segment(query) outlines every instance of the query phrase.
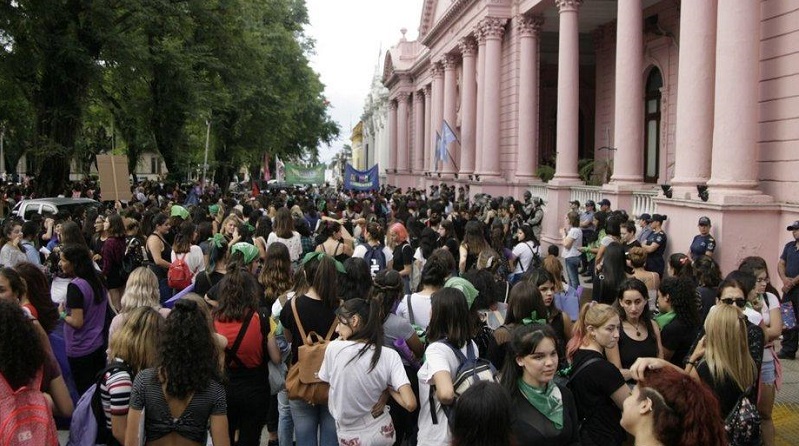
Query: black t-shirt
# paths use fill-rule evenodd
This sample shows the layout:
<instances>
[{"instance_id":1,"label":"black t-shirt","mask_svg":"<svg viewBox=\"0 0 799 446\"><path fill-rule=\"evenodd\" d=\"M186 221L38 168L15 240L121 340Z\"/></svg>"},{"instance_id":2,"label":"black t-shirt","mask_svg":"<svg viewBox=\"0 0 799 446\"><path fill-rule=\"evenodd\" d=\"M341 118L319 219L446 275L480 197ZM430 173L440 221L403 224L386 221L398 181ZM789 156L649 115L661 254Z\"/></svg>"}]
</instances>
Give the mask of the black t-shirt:
<instances>
[{"instance_id":1,"label":"black t-shirt","mask_svg":"<svg viewBox=\"0 0 799 446\"><path fill-rule=\"evenodd\" d=\"M695 338L699 327L697 326L692 327L680 317L676 317L668 324L661 329L661 341L664 348L673 352L670 362L678 367L682 368L686 357Z\"/></svg>"},{"instance_id":2,"label":"black t-shirt","mask_svg":"<svg viewBox=\"0 0 799 446\"><path fill-rule=\"evenodd\" d=\"M713 391L720 404L722 417L726 417L735 405L743 392L735 383L732 379L726 379L722 381L717 381L713 379L708 365L705 361L701 361L697 366L697 372L703 382L707 384Z\"/></svg>"},{"instance_id":3,"label":"black t-shirt","mask_svg":"<svg viewBox=\"0 0 799 446\"><path fill-rule=\"evenodd\" d=\"M512 395L512 405L511 428L517 444L522 445L550 446L573 445L580 445L576 403L570 390L564 387L559 387L562 394L563 408L563 426L560 430L556 429L553 423L527 401L520 391L516 390Z\"/></svg>"},{"instance_id":4,"label":"black t-shirt","mask_svg":"<svg viewBox=\"0 0 799 446\"><path fill-rule=\"evenodd\" d=\"M406 265L412 265L413 261L413 248L406 242L399 245L394 248L393 255L393 269L397 271L402 271Z\"/></svg>"},{"instance_id":5,"label":"black t-shirt","mask_svg":"<svg viewBox=\"0 0 799 446\"><path fill-rule=\"evenodd\" d=\"M202 272L197 275L195 281L193 292L201 296L205 296L213 286L217 284L224 276L224 274L217 271L214 271L206 275L206 272Z\"/></svg>"},{"instance_id":6,"label":"black t-shirt","mask_svg":"<svg viewBox=\"0 0 799 446\"><path fill-rule=\"evenodd\" d=\"M638 358L645 357L657 357L658 351L657 341L654 334L646 331L647 337L643 340L637 340L630 338L622 328L620 331L618 346L621 364L623 369L629 369ZM694 340L691 337L691 342Z\"/></svg>"},{"instance_id":7,"label":"black t-shirt","mask_svg":"<svg viewBox=\"0 0 799 446\"><path fill-rule=\"evenodd\" d=\"M596 361L586 367L574 376L569 386L577 403L579 417L583 420L580 434L583 445L595 444L604 446L621 445L625 437L624 430L620 427L621 411L612 400L611 395L626 385L622 375L618 368L606 360L604 356L596 351L580 349L573 356L573 370L577 370L582 363L592 358L600 358L600 361Z\"/></svg>"},{"instance_id":8,"label":"black t-shirt","mask_svg":"<svg viewBox=\"0 0 799 446\"><path fill-rule=\"evenodd\" d=\"M86 310L85 305L84 296L79 287L73 283L69 283L67 287L66 304L68 308L73 308ZM86 316L84 313L84 317Z\"/></svg>"},{"instance_id":9,"label":"black t-shirt","mask_svg":"<svg viewBox=\"0 0 799 446\"><path fill-rule=\"evenodd\" d=\"M297 299L296 304L298 314L306 335L312 331L317 333L320 337L325 337L330 329L331 325L336 321L335 311L327 306L324 302L310 298L306 294L293 299ZM293 340L291 344L293 361L298 357L298 347L303 344L299 330L296 325L291 300L288 300L281 312L280 317L280 321L284 328L290 332ZM338 334L334 332L331 339L335 339Z\"/></svg>"}]
</instances>

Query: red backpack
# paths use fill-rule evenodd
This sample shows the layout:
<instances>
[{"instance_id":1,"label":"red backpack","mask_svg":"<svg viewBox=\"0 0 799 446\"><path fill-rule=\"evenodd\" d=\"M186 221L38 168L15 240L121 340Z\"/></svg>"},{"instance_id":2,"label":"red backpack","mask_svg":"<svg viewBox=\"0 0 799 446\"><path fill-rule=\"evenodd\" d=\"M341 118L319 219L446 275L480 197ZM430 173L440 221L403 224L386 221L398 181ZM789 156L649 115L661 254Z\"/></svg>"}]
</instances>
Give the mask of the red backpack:
<instances>
[{"instance_id":1,"label":"red backpack","mask_svg":"<svg viewBox=\"0 0 799 446\"><path fill-rule=\"evenodd\" d=\"M21 387L14 392L4 377L0 373L0 445L7 446L58 446L58 434L52 412L43 394L40 390L43 372L39 370L32 384Z\"/></svg>"},{"instance_id":2,"label":"red backpack","mask_svg":"<svg viewBox=\"0 0 799 446\"><path fill-rule=\"evenodd\" d=\"M187 253L182 256L176 254L176 259L169 266L167 277L169 287L179 291L183 290L191 284L193 275L188 265L185 261Z\"/></svg>"}]
</instances>

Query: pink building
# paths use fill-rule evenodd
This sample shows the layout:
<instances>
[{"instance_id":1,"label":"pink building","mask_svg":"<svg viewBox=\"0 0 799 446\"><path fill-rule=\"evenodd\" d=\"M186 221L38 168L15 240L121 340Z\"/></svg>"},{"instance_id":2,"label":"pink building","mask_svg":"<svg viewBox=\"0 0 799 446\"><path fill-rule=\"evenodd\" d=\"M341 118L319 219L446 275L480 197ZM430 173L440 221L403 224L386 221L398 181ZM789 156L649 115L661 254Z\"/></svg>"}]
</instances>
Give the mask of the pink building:
<instances>
[{"instance_id":1,"label":"pink building","mask_svg":"<svg viewBox=\"0 0 799 446\"><path fill-rule=\"evenodd\" d=\"M719 246L716 257L727 272L745 255L762 255L774 266L782 245L791 237L784 228L799 217L799 199L791 193L799 184L799 15L795 0L426 0L422 9L418 41L401 40L385 57L383 84L390 90L388 182L403 187L424 187L437 182L469 183L473 193L520 196L525 189L545 198L548 204L543 239L554 243L571 199L611 199L614 208L623 208L635 214L657 212L669 216L664 228L670 237L669 251L687 251L700 215L710 216ZM460 141L450 144L447 163L436 162L434 144L444 120L451 126ZM595 187L580 180L579 166L593 159ZM535 174L542 165L554 165L554 179L544 184ZM659 185L671 185L672 198L665 197ZM706 201L700 199L697 186L707 191Z\"/></svg>"}]
</instances>

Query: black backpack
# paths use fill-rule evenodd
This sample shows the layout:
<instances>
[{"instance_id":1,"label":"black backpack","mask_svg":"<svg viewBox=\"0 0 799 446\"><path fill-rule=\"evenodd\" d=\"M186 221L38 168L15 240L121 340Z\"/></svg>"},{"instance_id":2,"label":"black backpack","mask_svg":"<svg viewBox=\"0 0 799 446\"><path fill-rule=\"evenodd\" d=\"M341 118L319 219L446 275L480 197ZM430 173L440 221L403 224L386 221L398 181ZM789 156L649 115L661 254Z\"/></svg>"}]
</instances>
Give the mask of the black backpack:
<instances>
[{"instance_id":1,"label":"black backpack","mask_svg":"<svg viewBox=\"0 0 799 446\"><path fill-rule=\"evenodd\" d=\"M459 365L456 373L452 380L456 398L461 395L470 387L477 382L482 381L490 381L497 382L497 370L489 360L477 356L476 350L472 345L471 341L467 341L467 355L465 355L456 347L445 340L441 342L449 347L459 360ZM438 424L438 420L434 397L436 389L435 385L431 385L430 390L429 397L431 416L433 424ZM455 417L454 404L452 405L441 405L446 415L451 426Z\"/></svg>"},{"instance_id":2,"label":"black backpack","mask_svg":"<svg viewBox=\"0 0 799 446\"><path fill-rule=\"evenodd\" d=\"M383 252L384 246L381 244L374 246L366 244L366 252L363 257L369 267L372 277L374 277L380 271L386 269L387 263L385 253Z\"/></svg>"}]
</instances>

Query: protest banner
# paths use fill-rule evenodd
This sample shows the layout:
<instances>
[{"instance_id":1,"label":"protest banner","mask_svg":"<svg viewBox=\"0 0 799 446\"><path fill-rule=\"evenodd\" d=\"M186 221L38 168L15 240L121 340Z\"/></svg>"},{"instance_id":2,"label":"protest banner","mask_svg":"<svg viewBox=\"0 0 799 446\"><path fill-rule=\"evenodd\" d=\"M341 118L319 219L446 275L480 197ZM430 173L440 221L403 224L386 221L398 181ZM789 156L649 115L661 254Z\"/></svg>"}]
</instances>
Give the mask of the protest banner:
<instances>
[{"instance_id":1,"label":"protest banner","mask_svg":"<svg viewBox=\"0 0 799 446\"><path fill-rule=\"evenodd\" d=\"M306 167L288 163L284 163L285 177L285 182L293 185L296 184L315 184L320 185L325 182L325 166L321 165Z\"/></svg>"},{"instance_id":2,"label":"protest banner","mask_svg":"<svg viewBox=\"0 0 799 446\"><path fill-rule=\"evenodd\" d=\"M363 171L355 169L350 163L347 163L345 167L344 182L344 189L346 190L367 191L379 189L379 169L376 163L372 168Z\"/></svg>"},{"instance_id":3,"label":"protest banner","mask_svg":"<svg viewBox=\"0 0 799 446\"><path fill-rule=\"evenodd\" d=\"M127 157L122 155L97 155L97 163L100 185L102 199L106 201L128 201L132 197L129 176Z\"/></svg>"}]
</instances>

